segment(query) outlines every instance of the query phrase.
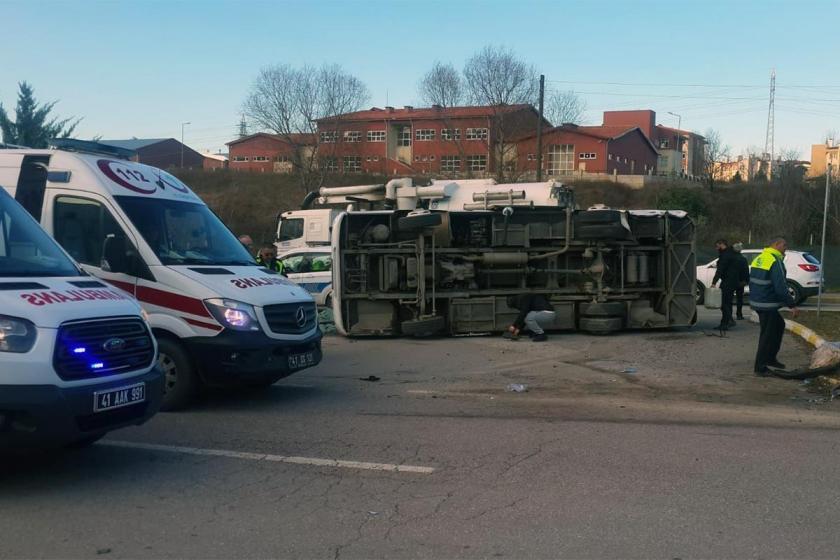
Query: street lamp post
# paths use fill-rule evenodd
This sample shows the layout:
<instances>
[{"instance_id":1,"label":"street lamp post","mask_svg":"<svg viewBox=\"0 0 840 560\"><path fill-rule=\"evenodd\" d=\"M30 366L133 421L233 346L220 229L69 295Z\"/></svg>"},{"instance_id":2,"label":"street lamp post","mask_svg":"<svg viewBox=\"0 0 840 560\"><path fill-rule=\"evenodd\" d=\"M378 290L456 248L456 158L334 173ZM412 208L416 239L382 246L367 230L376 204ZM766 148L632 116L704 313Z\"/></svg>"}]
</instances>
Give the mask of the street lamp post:
<instances>
[{"instance_id":1,"label":"street lamp post","mask_svg":"<svg viewBox=\"0 0 840 560\"><path fill-rule=\"evenodd\" d=\"M680 144L681 134L681 115L669 111L668 114L674 116L678 118L678 122L676 144L676 148L680 155L680 169L682 170L683 165L682 164L682 152Z\"/></svg>"},{"instance_id":2,"label":"street lamp post","mask_svg":"<svg viewBox=\"0 0 840 560\"><path fill-rule=\"evenodd\" d=\"M190 125L192 122L182 122L181 125L182 132L181 137L181 144L180 163L180 167L183 168L184 166L184 130L186 125Z\"/></svg>"}]
</instances>

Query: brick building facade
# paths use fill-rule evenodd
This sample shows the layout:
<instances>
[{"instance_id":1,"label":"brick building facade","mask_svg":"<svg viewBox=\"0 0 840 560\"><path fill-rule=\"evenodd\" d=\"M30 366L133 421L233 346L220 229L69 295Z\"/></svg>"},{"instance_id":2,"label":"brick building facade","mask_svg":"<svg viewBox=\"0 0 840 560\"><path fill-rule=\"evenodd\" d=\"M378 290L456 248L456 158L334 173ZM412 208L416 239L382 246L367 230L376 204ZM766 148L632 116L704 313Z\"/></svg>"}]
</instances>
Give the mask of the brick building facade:
<instances>
[{"instance_id":1,"label":"brick building facade","mask_svg":"<svg viewBox=\"0 0 840 560\"><path fill-rule=\"evenodd\" d=\"M289 173L294 170L295 163L310 157L315 144L313 135L303 134L294 134L287 136L265 133L257 133L227 143L229 150L229 161L228 165L231 170L259 172L268 172Z\"/></svg>"},{"instance_id":2,"label":"brick building facade","mask_svg":"<svg viewBox=\"0 0 840 560\"><path fill-rule=\"evenodd\" d=\"M569 175L577 172L616 174L652 174L655 170L658 154L656 149L639 127L581 126L567 124L545 130L542 139L543 152L542 157L543 175L547 177ZM537 144L536 133L517 139L517 169L520 173L533 175L537 168Z\"/></svg>"},{"instance_id":3,"label":"brick building facade","mask_svg":"<svg viewBox=\"0 0 840 560\"><path fill-rule=\"evenodd\" d=\"M398 109L392 107L378 108L318 120L319 141L318 146L319 159L327 169L343 172L359 171L392 175L401 174L429 174L454 176L468 174L479 175L493 173L497 167L497 161L504 157L502 148L508 139L536 129L539 115L533 106L525 104L506 106L441 107L419 108L408 106Z\"/></svg>"}]
</instances>

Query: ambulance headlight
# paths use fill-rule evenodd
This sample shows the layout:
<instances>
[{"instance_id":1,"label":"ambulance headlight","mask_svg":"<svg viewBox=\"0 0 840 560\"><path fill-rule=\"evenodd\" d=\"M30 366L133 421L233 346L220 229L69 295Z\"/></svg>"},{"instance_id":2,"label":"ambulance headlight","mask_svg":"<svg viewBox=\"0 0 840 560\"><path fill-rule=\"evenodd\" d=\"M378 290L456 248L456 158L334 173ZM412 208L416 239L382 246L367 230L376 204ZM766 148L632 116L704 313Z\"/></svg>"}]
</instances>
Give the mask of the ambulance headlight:
<instances>
[{"instance_id":1,"label":"ambulance headlight","mask_svg":"<svg viewBox=\"0 0 840 560\"><path fill-rule=\"evenodd\" d=\"M215 298L204 301L212 316L224 326L233 330L244 331L259 331L260 329L255 310L252 305L228 299Z\"/></svg>"},{"instance_id":2,"label":"ambulance headlight","mask_svg":"<svg viewBox=\"0 0 840 560\"><path fill-rule=\"evenodd\" d=\"M31 350L34 345L36 340L37 332L35 325L31 322L25 319L18 318L0 315L0 351L4 352L25 353Z\"/></svg>"}]
</instances>

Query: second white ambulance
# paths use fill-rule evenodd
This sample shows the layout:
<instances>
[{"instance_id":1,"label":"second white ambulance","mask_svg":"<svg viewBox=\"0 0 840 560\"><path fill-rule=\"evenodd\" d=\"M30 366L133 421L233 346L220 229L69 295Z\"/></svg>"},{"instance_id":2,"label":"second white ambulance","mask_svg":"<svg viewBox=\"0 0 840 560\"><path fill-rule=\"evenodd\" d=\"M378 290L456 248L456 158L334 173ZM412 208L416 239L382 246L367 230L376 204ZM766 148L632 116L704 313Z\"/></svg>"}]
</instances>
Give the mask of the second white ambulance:
<instances>
[{"instance_id":1,"label":"second white ambulance","mask_svg":"<svg viewBox=\"0 0 840 560\"><path fill-rule=\"evenodd\" d=\"M137 298L147 313L159 346L161 368L165 375L164 411L186 406L202 385L227 386L235 384L268 385L289 374L318 364L321 359L321 339L315 303L304 289L255 263L254 259L200 198L173 175L153 167L126 160L132 152L95 143L75 140L57 143L57 150L0 149L0 181L86 271Z\"/></svg>"}]
</instances>

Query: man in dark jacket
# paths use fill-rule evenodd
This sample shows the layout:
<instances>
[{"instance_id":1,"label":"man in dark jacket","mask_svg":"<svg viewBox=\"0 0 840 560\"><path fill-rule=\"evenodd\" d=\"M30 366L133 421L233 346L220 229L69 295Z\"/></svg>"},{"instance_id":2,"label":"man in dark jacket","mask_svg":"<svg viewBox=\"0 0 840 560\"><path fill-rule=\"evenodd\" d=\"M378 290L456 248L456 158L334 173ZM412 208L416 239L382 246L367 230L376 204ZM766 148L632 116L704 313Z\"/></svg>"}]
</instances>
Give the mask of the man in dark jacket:
<instances>
[{"instance_id":1,"label":"man in dark jacket","mask_svg":"<svg viewBox=\"0 0 840 560\"><path fill-rule=\"evenodd\" d=\"M552 305L542 294L528 294L507 297L507 306L516 309L520 312L505 334L511 338L516 339L523 328L527 327L531 334L532 340L536 342L546 341L547 337L544 331L544 327L551 327L555 320L555 313Z\"/></svg>"},{"instance_id":2,"label":"man in dark jacket","mask_svg":"<svg viewBox=\"0 0 840 560\"><path fill-rule=\"evenodd\" d=\"M742 253L743 248L743 244L739 242L732 245L737 257L738 283L735 291L736 311L737 309L736 319L743 320L744 289L749 284L750 270L749 263Z\"/></svg>"},{"instance_id":3,"label":"man in dark jacket","mask_svg":"<svg viewBox=\"0 0 840 560\"><path fill-rule=\"evenodd\" d=\"M784 369L785 365L778 361L777 356L784 335L785 323L778 309L786 306L791 308L793 318L797 317L799 312L795 306L796 302L789 293L786 282L786 272L784 264L784 256L787 244L784 238L778 237L754 259L751 265L749 286L750 290L750 306L758 313L760 325L760 334L754 369L755 373L760 376L766 376L769 372L768 367Z\"/></svg>"},{"instance_id":4,"label":"man in dark jacket","mask_svg":"<svg viewBox=\"0 0 840 560\"><path fill-rule=\"evenodd\" d=\"M719 280L721 283L721 322L718 328L722 330L726 330L732 327L736 324L732 317L732 311L734 295L739 281L739 274L737 260L737 254L729 245L727 241L723 239L719 239L715 244L719 254L716 270L712 283L713 287Z\"/></svg>"}]
</instances>

